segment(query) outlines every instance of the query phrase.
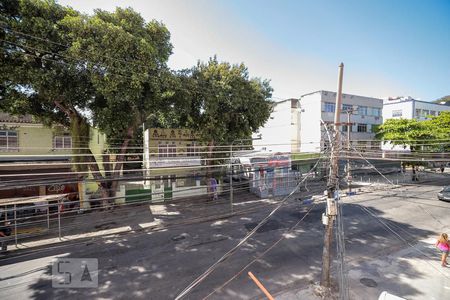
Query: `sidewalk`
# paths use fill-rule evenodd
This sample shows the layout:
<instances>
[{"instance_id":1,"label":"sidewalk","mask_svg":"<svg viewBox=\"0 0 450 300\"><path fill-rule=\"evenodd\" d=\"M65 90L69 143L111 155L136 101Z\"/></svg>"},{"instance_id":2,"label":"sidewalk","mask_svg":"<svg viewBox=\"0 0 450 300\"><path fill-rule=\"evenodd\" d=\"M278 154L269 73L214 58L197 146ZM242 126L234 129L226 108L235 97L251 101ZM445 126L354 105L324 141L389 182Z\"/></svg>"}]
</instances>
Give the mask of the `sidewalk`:
<instances>
[{"instance_id":1,"label":"sidewalk","mask_svg":"<svg viewBox=\"0 0 450 300\"><path fill-rule=\"evenodd\" d=\"M424 299L424 294L429 299L450 299L450 267L445 268L441 267L439 259L440 257L438 252L434 246L435 239L420 240L414 247L405 247L386 256L368 260L347 261L349 297L351 299L377 299L382 291L386 291L393 295L397 295L408 294L407 300L415 300ZM297 289L293 288L273 295L277 300L293 300L297 299L305 300L338 299L338 292L335 291L331 297L322 297L321 290L317 282L303 289ZM421 273L419 277L413 270L420 270ZM332 277L337 278L335 273Z\"/></svg>"}]
</instances>

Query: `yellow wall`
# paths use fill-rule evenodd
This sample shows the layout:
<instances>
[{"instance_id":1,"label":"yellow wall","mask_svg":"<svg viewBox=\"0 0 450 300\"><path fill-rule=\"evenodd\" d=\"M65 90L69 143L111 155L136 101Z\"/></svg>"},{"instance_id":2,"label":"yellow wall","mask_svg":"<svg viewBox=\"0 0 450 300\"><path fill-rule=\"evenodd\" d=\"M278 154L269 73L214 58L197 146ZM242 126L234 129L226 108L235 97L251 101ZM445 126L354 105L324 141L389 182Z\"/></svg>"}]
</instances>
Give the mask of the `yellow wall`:
<instances>
[{"instance_id":1,"label":"yellow wall","mask_svg":"<svg viewBox=\"0 0 450 300\"><path fill-rule=\"evenodd\" d=\"M70 132L62 127L56 127L52 128L46 127L41 124L6 123L0 124L0 128L7 130L13 130L18 132L18 143L19 151L0 151L0 155L7 156L18 155L53 156L70 156L73 150L69 149L53 149L53 137L62 135ZM90 132L91 139L89 145L89 146L97 161L100 162L99 167L100 171L103 171L102 158L101 153L107 148L105 135L100 133L97 129L91 127ZM99 188L95 182L89 182L86 187L88 192L93 192ZM90 173L88 179L92 179L92 175Z\"/></svg>"},{"instance_id":2,"label":"yellow wall","mask_svg":"<svg viewBox=\"0 0 450 300\"><path fill-rule=\"evenodd\" d=\"M60 130L58 131L54 129L45 127L41 125L28 125L22 124L18 125L10 124L5 124L5 129L8 130L18 131L18 141L19 151L0 151L0 155L47 155L64 154L66 155L71 153L71 149L53 149L53 137L55 131L55 135L59 135Z\"/></svg>"}]
</instances>

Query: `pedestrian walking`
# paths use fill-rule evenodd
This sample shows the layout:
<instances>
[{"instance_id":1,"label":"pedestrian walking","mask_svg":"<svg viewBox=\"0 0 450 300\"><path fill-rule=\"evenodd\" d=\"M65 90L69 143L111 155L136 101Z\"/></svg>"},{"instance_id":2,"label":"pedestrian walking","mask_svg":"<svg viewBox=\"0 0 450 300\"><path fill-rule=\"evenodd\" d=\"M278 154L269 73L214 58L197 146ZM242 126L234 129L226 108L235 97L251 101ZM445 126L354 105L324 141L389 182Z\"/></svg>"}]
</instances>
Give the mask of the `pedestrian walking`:
<instances>
[{"instance_id":1,"label":"pedestrian walking","mask_svg":"<svg viewBox=\"0 0 450 300\"><path fill-rule=\"evenodd\" d=\"M8 238L11 234L10 222L6 221L5 221L3 226L0 226L0 239L1 249L1 253L5 253L7 250L7 246Z\"/></svg>"},{"instance_id":2,"label":"pedestrian walking","mask_svg":"<svg viewBox=\"0 0 450 300\"><path fill-rule=\"evenodd\" d=\"M211 179L211 189L212 197L214 201L218 200L218 189L217 191L218 185L217 181L213 176Z\"/></svg>"},{"instance_id":3,"label":"pedestrian walking","mask_svg":"<svg viewBox=\"0 0 450 300\"><path fill-rule=\"evenodd\" d=\"M442 233L437 240L435 245L441 252L442 253L441 258L441 264L444 268L445 267L448 265L446 260L448 256L449 252L450 246L448 239L448 235L446 233Z\"/></svg>"}]
</instances>

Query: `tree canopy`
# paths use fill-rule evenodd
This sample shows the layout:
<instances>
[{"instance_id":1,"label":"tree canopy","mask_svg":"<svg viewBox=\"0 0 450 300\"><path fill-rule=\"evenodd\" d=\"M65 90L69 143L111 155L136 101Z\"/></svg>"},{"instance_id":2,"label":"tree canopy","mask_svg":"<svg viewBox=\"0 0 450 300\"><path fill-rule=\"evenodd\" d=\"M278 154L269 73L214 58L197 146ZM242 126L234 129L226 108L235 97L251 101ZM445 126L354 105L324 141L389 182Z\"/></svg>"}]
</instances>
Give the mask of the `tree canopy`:
<instances>
[{"instance_id":1,"label":"tree canopy","mask_svg":"<svg viewBox=\"0 0 450 300\"><path fill-rule=\"evenodd\" d=\"M117 8L113 13L97 9L92 15L83 14L71 8L57 4L54 0L7 0L0 3L0 109L13 114L31 114L47 125L61 124L71 129L73 151L81 156L73 156L77 172L84 170L87 164L76 164L88 160L90 170L101 180L98 166L88 147L90 126L95 126L106 135L110 152L119 152L112 177L118 176L127 148L139 135L139 128L143 122L158 127L186 127L197 130L204 141L210 144L228 144L237 139L250 137L270 116L271 106L270 98L272 90L268 81L250 77L244 64L234 65L212 58L206 63L200 62L193 68L176 72L169 70L166 64L171 53L170 34L164 24L154 20L147 22L136 12L129 8ZM115 186L102 186L113 191Z\"/></svg>"},{"instance_id":2,"label":"tree canopy","mask_svg":"<svg viewBox=\"0 0 450 300\"><path fill-rule=\"evenodd\" d=\"M215 56L206 63L200 62L189 71L190 78L186 79L188 89L185 93L185 97L191 99L190 109L188 109L186 121L191 128L195 128L205 142L211 142L215 144L230 144L237 139L247 138L267 121L272 110L272 103L270 99L272 91L268 81L257 78L249 78L248 68L243 64L232 65L226 62L219 62Z\"/></svg>"},{"instance_id":3,"label":"tree canopy","mask_svg":"<svg viewBox=\"0 0 450 300\"><path fill-rule=\"evenodd\" d=\"M428 120L420 121L413 119L387 119L378 129L376 136L378 138L396 145L410 146L412 151L418 151L421 149L439 151L450 147L450 112L443 112L438 116L433 117Z\"/></svg>"},{"instance_id":4,"label":"tree canopy","mask_svg":"<svg viewBox=\"0 0 450 300\"><path fill-rule=\"evenodd\" d=\"M95 9L94 15L84 15L68 7L62 6L51 0L44 1L34 0L9 0L1 4L0 35L1 62L0 67L0 109L15 114L32 114L47 125L61 124L71 128L73 152L83 155L73 157L75 169L80 172L86 168L86 164L77 164L77 162L92 162L89 166L95 178L101 179L99 168L89 149L89 127L93 125L106 134L110 152L119 152L112 177L118 176L127 147L149 112L165 106L168 98L163 83L171 74L165 65L172 50L169 31L164 25L156 21L147 22L137 13L131 9L117 8L113 13ZM104 181L99 180L107 190L114 190L116 186L105 186Z\"/></svg>"}]
</instances>

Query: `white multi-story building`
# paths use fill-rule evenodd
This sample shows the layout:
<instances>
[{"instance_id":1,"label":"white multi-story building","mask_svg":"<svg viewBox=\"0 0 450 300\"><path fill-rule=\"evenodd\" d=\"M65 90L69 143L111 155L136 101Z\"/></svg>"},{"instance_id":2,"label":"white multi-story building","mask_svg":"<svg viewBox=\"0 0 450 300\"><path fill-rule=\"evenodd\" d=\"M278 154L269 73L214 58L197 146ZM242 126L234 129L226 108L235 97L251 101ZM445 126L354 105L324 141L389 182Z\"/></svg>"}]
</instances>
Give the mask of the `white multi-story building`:
<instances>
[{"instance_id":1,"label":"white multi-story building","mask_svg":"<svg viewBox=\"0 0 450 300\"><path fill-rule=\"evenodd\" d=\"M269 119L264 126L258 130L257 134L261 134L262 139L252 141L256 150L272 152L308 152L317 153L327 147L328 139L321 122L328 123L334 123L334 118L336 93L327 91L319 91L303 95L300 99L289 99L274 103L274 109ZM376 144L379 148L379 142L371 143L374 138L374 130L378 125L382 124L382 114L383 100L375 98L344 94L342 96L342 106L341 122L346 123L348 116L345 111L349 110L353 111L350 117L353 124L350 128L351 141L357 141L358 147L372 147ZM347 126L343 125L341 130L347 133Z\"/></svg>"},{"instance_id":2,"label":"white multi-story building","mask_svg":"<svg viewBox=\"0 0 450 300\"><path fill-rule=\"evenodd\" d=\"M432 116L436 116L443 111L450 111L450 106L445 105L436 103L422 101L414 99L410 97L398 97L393 99L391 98L384 100L383 109L383 118L385 121L389 119L396 118L424 120L428 119Z\"/></svg>"},{"instance_id":3,"label":"white multi-story building","mask_svg":"<svg viewBox=\"0 0 450 300\"><path fill-rule=\"evenodd\" d=\"M394 98L389 98L384 100L383 109L383 117L384 121L391 119L416 119L421 121L429 119L430 117L439 115L442 111L450 111L450 106L447 105L417 100L410 97L398 97ZM382 144L382 149L386 151L393 151L410 152L410 146L394 145L390 142L386 142Z\"/></svg>"},{"instance_id":4,"label":"white multi-story building","mask_svg":"<svg viewBox=\"0 0 450 300\"><path fill-rule=\"evenodd\" d=\"M323 123L328 124L334 123L336 93L328 91L318 91L306 94L300 97L300 120L299 129L301 140L300 152L320 152L328 147L328 138L324 128ZM375 147L379 148L380 143L374 140L376 126L382 125L382 116L383 100L376 98L346 94L342 94L342 111L340 119L340 123L347 123L348 119L348 115L346 111L352 111L350 118L351 126L344 125L340 127L346 138L348 128L350 131L350 139L353 145L360 147Z\"/></svg>"},{"instance_id":5,"label":"white multi-story building","mask_svg":"<svg viewBox=\"0 0 450 300\"><path fill-rule=\"evenodd\" d=\"M300 139L299 122L300 112L298 108L299 99L287 99L282 101L274 103L273 110L270 117L263 127L262 126L254 136L253 146L254 146L256 150L275 153L280 152L284 153L287 152L300 152Z\"/></svg>"}]
</instances>

